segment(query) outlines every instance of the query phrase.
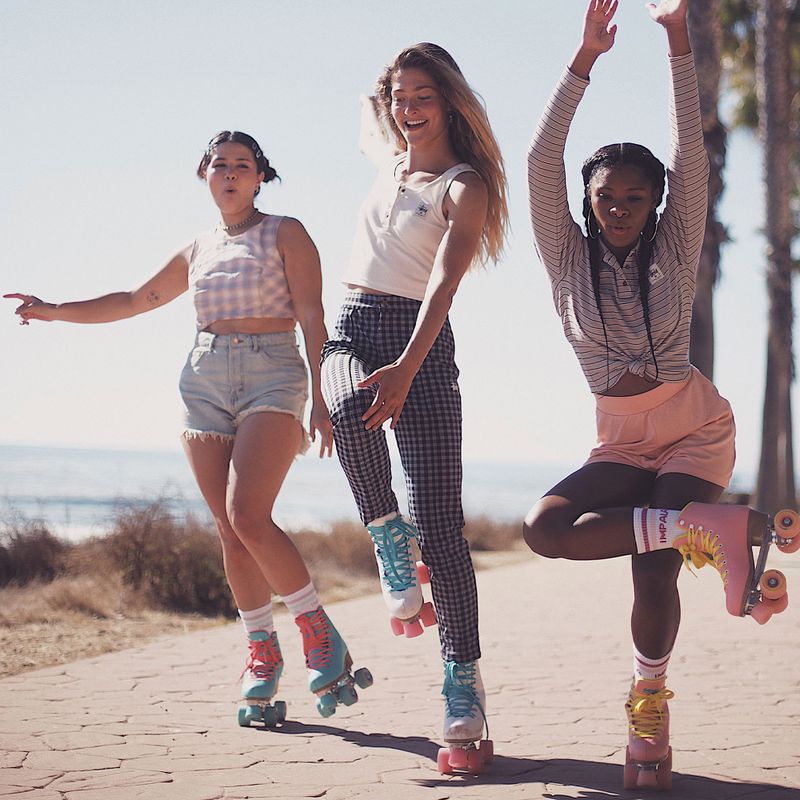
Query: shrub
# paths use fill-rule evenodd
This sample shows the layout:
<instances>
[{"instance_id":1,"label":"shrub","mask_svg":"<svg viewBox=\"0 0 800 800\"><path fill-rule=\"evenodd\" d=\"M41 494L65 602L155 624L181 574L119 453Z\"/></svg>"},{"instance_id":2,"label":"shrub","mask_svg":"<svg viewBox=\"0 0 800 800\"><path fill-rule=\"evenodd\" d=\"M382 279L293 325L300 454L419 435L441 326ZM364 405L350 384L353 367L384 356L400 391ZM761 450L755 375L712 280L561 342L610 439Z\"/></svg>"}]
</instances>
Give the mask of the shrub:
<instances>
[{"instance_id":1,"label":"shrub","mask_svg":"<svg viewBox=\"0 0 800 800\"><path fill-rule=\"evenodd\" d=\"M15 584L22 585L35 580L52 580L64 571L71 545L53 535L42 521L17 518L0 522L0 585Z\"/></svg>"}]
</instances>

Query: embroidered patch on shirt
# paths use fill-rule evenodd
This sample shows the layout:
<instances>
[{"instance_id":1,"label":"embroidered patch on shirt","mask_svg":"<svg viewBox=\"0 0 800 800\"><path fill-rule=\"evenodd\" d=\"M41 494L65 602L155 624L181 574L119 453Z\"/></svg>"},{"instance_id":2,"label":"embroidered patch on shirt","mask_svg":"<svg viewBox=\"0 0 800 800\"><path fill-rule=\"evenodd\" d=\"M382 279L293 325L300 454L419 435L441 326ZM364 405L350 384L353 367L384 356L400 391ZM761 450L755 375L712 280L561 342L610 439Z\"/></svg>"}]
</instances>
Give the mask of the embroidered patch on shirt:
<instances>
[{"instance_id":1,"label":"embroidered patch on shirt","mask_svg":"<svg viewBox=\"0 0 800 800\"><path fill-rule=\"evenodd\" d=\"M648 277L650 285L657 283L663 279L664 275L657 263L652 263L649 267L648 273Z\"/></svg>"},{"instance_id":2,"label":"embroidered patch on shirt","mask_svg":"<svg viewBox=\"0 0 800 800\"><path fill-rule=\"evenodd\" d=\"M415 212L416 216L424 217L427 213L429 209L424 203L420 202Z\"/></svg>"}]
</instances>

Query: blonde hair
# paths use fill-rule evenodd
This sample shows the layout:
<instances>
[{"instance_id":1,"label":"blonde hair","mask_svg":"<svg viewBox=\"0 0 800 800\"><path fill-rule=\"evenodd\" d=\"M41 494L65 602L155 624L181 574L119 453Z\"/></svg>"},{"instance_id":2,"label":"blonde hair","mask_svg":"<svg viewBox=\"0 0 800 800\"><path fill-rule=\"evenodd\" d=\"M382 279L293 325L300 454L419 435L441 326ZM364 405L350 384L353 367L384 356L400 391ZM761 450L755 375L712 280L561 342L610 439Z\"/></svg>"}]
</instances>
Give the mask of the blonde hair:
<instances>
[{"instance_id":1,"label":"blonde hair","mask_svg":"<svg viewBox=\"0 0 800 800\"><path fill-rule=\"evenodd\" d=\"M407 143L391 114L392 84L395 73L401 69L418 68L431 77L451 112L449 127L450 142L457 156L476 170L488 188L488 206L479 252L475 258L482 263L489 261L497 262L502 254L508 226L508 213L506 193L507 183L502 155L489 123L483 102L468 84L457 64L447 51L433 43L418 43L402 50L385 69L376 82L375 93L382 120L393 136L399 153L407 149Z\"/></svg>"}]
</instances>

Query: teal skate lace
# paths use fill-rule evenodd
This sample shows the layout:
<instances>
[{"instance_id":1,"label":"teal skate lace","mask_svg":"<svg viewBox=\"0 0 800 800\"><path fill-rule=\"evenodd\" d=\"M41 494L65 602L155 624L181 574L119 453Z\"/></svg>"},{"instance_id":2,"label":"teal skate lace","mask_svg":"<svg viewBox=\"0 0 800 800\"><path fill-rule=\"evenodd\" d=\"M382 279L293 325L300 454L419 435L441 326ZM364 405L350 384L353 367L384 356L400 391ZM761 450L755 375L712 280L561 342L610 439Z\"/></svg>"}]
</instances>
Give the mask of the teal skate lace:
<instances>
[{"instance_id":1,"label":"teal skate lace","mask_svg":"<svg viewBox=\"0 0 800 800\"><path fill-rule=\"evenodd\" d=\"M377 548L377 553L381 560L383 578L391 591L403 591L416 585L415 574L415 564L411 552L410 541L417 538L416 529L398 516L379 527L367 527L368 531Z\"/></svg>"},{"instance_id":2,"label":"teal skate lace","mask_svg":"<svg viewBox=\"0 0 800 800\"><path fill-rule=\"evenodd\" d=\"M461 663L450 661L445 663L445 679L441 694L445 697L447 716L462 718L466 717L475 718L477 708L483 718L488 739L488 721L475 689L475 662Z\"/></svg>"},{"instance_id":3,"label":"teal skate lace","mask_svg":"<svg viewBox=\"0 0 800 800\"><path fill-rule=\"evenodd\" d=\"M330 635L329 620L320 606L316 611L300 615L295 620L301 631L303 639L303 647L306 659L307 669L322 670L328 667L331 662L333 651L332 637Z\"/></svg>"},{"instance_id":4,"label":"teal skate lace","mask_svg":"<svg viewBox=\"0 0 800 800\"><path fill-rule=\"evenodd\" d=\"M277 638L274 632L267 640L249 640L249 653L245 668L240 678L248 671L252 673L254 677L260 680L271 680L278 666L283 663L281 654L277 644Z\"/></svg>"}]
</instances>

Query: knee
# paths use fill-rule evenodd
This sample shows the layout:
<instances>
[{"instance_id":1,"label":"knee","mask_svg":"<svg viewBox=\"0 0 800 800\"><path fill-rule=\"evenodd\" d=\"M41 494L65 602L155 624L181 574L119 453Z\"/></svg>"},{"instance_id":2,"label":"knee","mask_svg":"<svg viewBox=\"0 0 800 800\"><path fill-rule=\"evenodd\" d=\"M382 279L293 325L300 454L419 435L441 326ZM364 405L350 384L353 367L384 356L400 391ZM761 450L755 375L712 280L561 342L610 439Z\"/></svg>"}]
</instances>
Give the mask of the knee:
<instances>
[{"instance_id":1,"label":"knee","mask_svg":"<svg viewBox=\"0 0 800 800\"><path fill-rule=\"evenodd\" d=\"M559 517L552 513L534 506L523 521L523 537L525 542L533 552L547 558L560 558L565 556L564 548L565 539L562 521Z\"/></svg>"},{"instance_id":2,"label":"knee","mask_svg":"<svg viewBox=\"0 0 800 800\"><path fill-rule=\"evenodd\" d=\"M333 398L328 398L328 408L332 424L335 429L363 428L362 416L369 407L374 397L374 393L370 390L357 390L340 394Z\"/></svg>"},{"instance_id":3,"label":"knee","mask_svg":"<svg viewBox=\"0 0 800 800\"><path fill-rule=\"evenodd\" d=\"M245 551L244 545L232 527L229 519L226 515L221 518L215 515L214 522L222 548L227 557L234 556L241 551Z\"/></svg>"},{"instance_id":4,"label":"knee","mask_svg":"<svg viewBox=\"0 0 800 800\"><path fill-rule=\"evenodd\" d=\"M265 513L263 508L256 508L250 504L233 500L228 506L228 517L233 534L239 543L246 548L254 542L262 540L267 536L272 525L271 515Z\"/></svg>"}]
</instances>

